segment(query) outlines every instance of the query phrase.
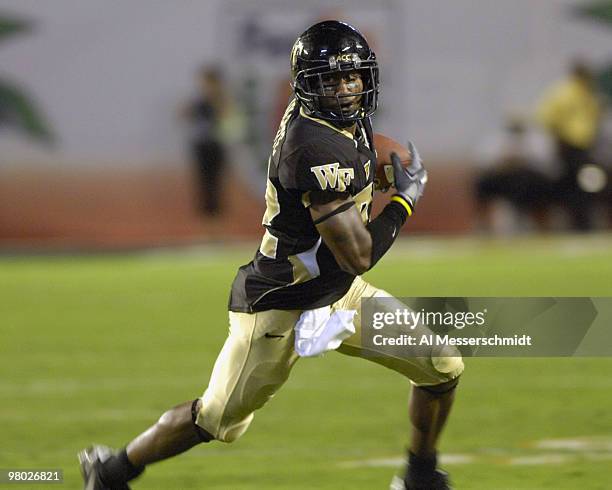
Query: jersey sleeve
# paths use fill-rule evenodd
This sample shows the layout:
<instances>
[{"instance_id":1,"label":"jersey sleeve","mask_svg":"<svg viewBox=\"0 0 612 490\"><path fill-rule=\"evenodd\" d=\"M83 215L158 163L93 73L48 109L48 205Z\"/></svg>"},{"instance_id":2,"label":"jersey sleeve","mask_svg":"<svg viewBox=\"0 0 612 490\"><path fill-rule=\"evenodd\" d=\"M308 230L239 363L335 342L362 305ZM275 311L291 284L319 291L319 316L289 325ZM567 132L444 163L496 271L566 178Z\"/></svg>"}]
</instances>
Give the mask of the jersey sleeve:
<instances>
[{"instance_id":1,"label":"jersey sleeve","mask_svg":"<svg viewBox=\"0 0 612 490\"><path fill-rule=\"evenodd\" d=\"M286 190L297 190L302 192L319 191L334 193L345 193L349 191L355 176L354 165L342 158L341 152L334 151L334 146L323 139L320 143L310 143L305 145L290 158L284 159L279 166L278 173L281 184Z\"/></svg>"}]
</instances>

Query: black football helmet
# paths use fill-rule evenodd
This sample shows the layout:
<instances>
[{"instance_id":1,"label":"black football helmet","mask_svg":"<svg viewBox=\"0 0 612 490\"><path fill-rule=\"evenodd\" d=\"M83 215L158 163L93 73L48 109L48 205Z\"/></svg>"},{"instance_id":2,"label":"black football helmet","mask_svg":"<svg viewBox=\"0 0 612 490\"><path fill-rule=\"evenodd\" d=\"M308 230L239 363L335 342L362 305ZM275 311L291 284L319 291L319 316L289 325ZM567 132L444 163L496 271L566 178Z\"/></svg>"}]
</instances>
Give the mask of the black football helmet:
<instances>
[{"instance_id":1,"label":"black football helmet","mask_svg":"<svg viewBox=\"0 0 612 490\"><path fill-rule=\"evenodd\" d=\"M349 123L368 117L374 113L378 104L379 80L379 72L375 54L370 48L366 40L360 32L349 24L333 20L328 20L313 25L298 37L292 49L291 60L292 87L297 98L308 115L335 122L336 124ZM363 91L344 95L324 95L324 77L342 72L351 72L354 71L360 73L363 84ZM359 107L348 111L342 98L361 96Z\"/></svg>"}]
</instances>

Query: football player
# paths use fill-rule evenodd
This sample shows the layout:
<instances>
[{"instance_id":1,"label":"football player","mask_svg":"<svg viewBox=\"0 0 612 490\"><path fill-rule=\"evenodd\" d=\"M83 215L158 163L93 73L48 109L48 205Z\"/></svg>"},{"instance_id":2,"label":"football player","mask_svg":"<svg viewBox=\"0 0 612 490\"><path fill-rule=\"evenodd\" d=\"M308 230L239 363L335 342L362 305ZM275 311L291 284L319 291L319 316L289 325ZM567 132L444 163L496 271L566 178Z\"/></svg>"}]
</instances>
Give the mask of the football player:
<instances>
[{"instance_id":1,"label":"football player","mask_svg":"<svg viewBox=\"0 0 612 490\"><path fill-rule=\"evenodd\" d=\"M200 443L213 441L234 442L247 430L255 414L285 382L299 357L295 347L295 328L304 313L316 311L357 311L351 321L356 333L343 340L337 350L346 355L361 357L385 366L411 379L413 387L408 414L413 427L405 473L392 483L392 488L436 490L450 488L446 474L437 468L436 451L437 443L453 402L454 390L464 367L460 356L402 358L361 345L361 299L391 296L364 281L360 275L375 266L397 238L401 227L413 212L426 184L426 173L413 146L411 166L404 168L394 154L395 192L381 214L370 219L376 161L370 117L377 109L379 86L378 63L365 38L352 26L338 21L324 21L309 28L296 40L291 53L292 87L295 95L282 118L269 158L264 234L253 261L239 269L232 287L229 305L230 332L214 366L209 384L202 397L171 408L152 426L116 453L100 445L82 451L79 456L87 489L123 489L150 464L174 456Z\"/></svg>"}]
</instances>

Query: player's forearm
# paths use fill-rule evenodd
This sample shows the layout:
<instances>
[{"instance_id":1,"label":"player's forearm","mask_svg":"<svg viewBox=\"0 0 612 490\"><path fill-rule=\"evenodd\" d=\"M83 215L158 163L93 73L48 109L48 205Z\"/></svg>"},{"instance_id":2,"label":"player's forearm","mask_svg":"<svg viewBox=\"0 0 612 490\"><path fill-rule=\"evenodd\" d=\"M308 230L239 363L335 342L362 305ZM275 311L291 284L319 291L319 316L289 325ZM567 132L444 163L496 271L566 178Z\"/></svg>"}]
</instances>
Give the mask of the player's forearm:
<instances>
[{"instance_id":1,"label":"player's forearm","mask_svg":"<svg viewBox=\"0 0 612 490\"><path fill-rule=\"evenodd\" d=\"M371 269L384 255L390 248L396 239L402 226L403 226L408 216L405 206L395 201L391 201L376 218L367 225L367 229L371 236L370 264L367 270Z\"/></svg>"},{"instance_id":2,"label":"player's forearm","mask_svg":"<svg viewBox=\"0 0 612 490\"><path fill-rule=\"evenodd\" d=\"M383 210L380 214L365 227L357 226L352 228L350 233L338 234L328 241L334 244L330 247L341 269L355 275L360 275L371 269L389 249L399 234L399 232L409 214L403 205L393 200Z\"/></svg>"},{"instance_id":3,"label":"player's forearm","mask_svg":"<svg viewBox=\"0 0 612 490\"><path fill-rule=\"evenodd\" d=\"M391 201L377 217L366 226L371 235L372 241L370 268L374 266L389 249L394 242L407 218L414 210L416 204L423 194L424 189L427 182L427 173L422 164L419 154L414 145L410 141L409 148L412 159L410 166L406 167L403 166L397 153L390 153L394 176L394 185L397 192L392 196Z\"/></svg>"},{"instance_id":4,"label":"player's forearm","mask_svg":"<svg viewBox=\"0 0 612 490\"><path fill-rule=\"evenodd\" d=\"M321 216L323 209L311 209L314 215L316 226L324 241L334 256L340 268L350 274L359 275L364 273L373 267L387 251L395 240L408 215L408 204L402 204L394 200L389 203L379 215L364 227L361 216L352 205L341 213L336 212L343 207L336 207L332 211ZM399 196L393 198L402 200Z\"/></svg>"}]
</instances>

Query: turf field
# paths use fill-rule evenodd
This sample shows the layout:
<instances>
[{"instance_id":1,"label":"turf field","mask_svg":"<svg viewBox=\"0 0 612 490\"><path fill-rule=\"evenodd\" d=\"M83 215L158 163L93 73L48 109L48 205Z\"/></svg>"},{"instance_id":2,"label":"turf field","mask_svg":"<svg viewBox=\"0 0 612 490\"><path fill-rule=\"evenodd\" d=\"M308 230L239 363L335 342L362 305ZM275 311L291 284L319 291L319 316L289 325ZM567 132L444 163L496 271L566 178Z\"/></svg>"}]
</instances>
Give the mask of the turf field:
<instances>
[{"instance_id":1,"label":"turf field","mask_svg":"<svg viewBox=\"0 0 612 490\"><path fill-rule=\"evenodd\" d=\"M94 441L119 446L156 420L167 407L199 395L207 383L210 369L227 331L226 313L227 293L236 267L250 259L255 247L203 249L110 256L0 258L0 369L1 421L0 468L63 468L66 482L53 488L79 489L80 481L75 457L77 450ZM301 360L282 391L258 414L248 433L234 445L205 444L176 459L149 468L134 489L300 490L313 489L386 489L409 436L406 412L408 385L399 375L367 362L331 353L322 358ZM468 359L453 416L445 433L442 450L457 489L608 489L612 487L612 359ZM596 236L505 241L415 239L400 243L366 278L398 296L537 295L612 296L612 236Z\"/></svg>"}]
</instances>

